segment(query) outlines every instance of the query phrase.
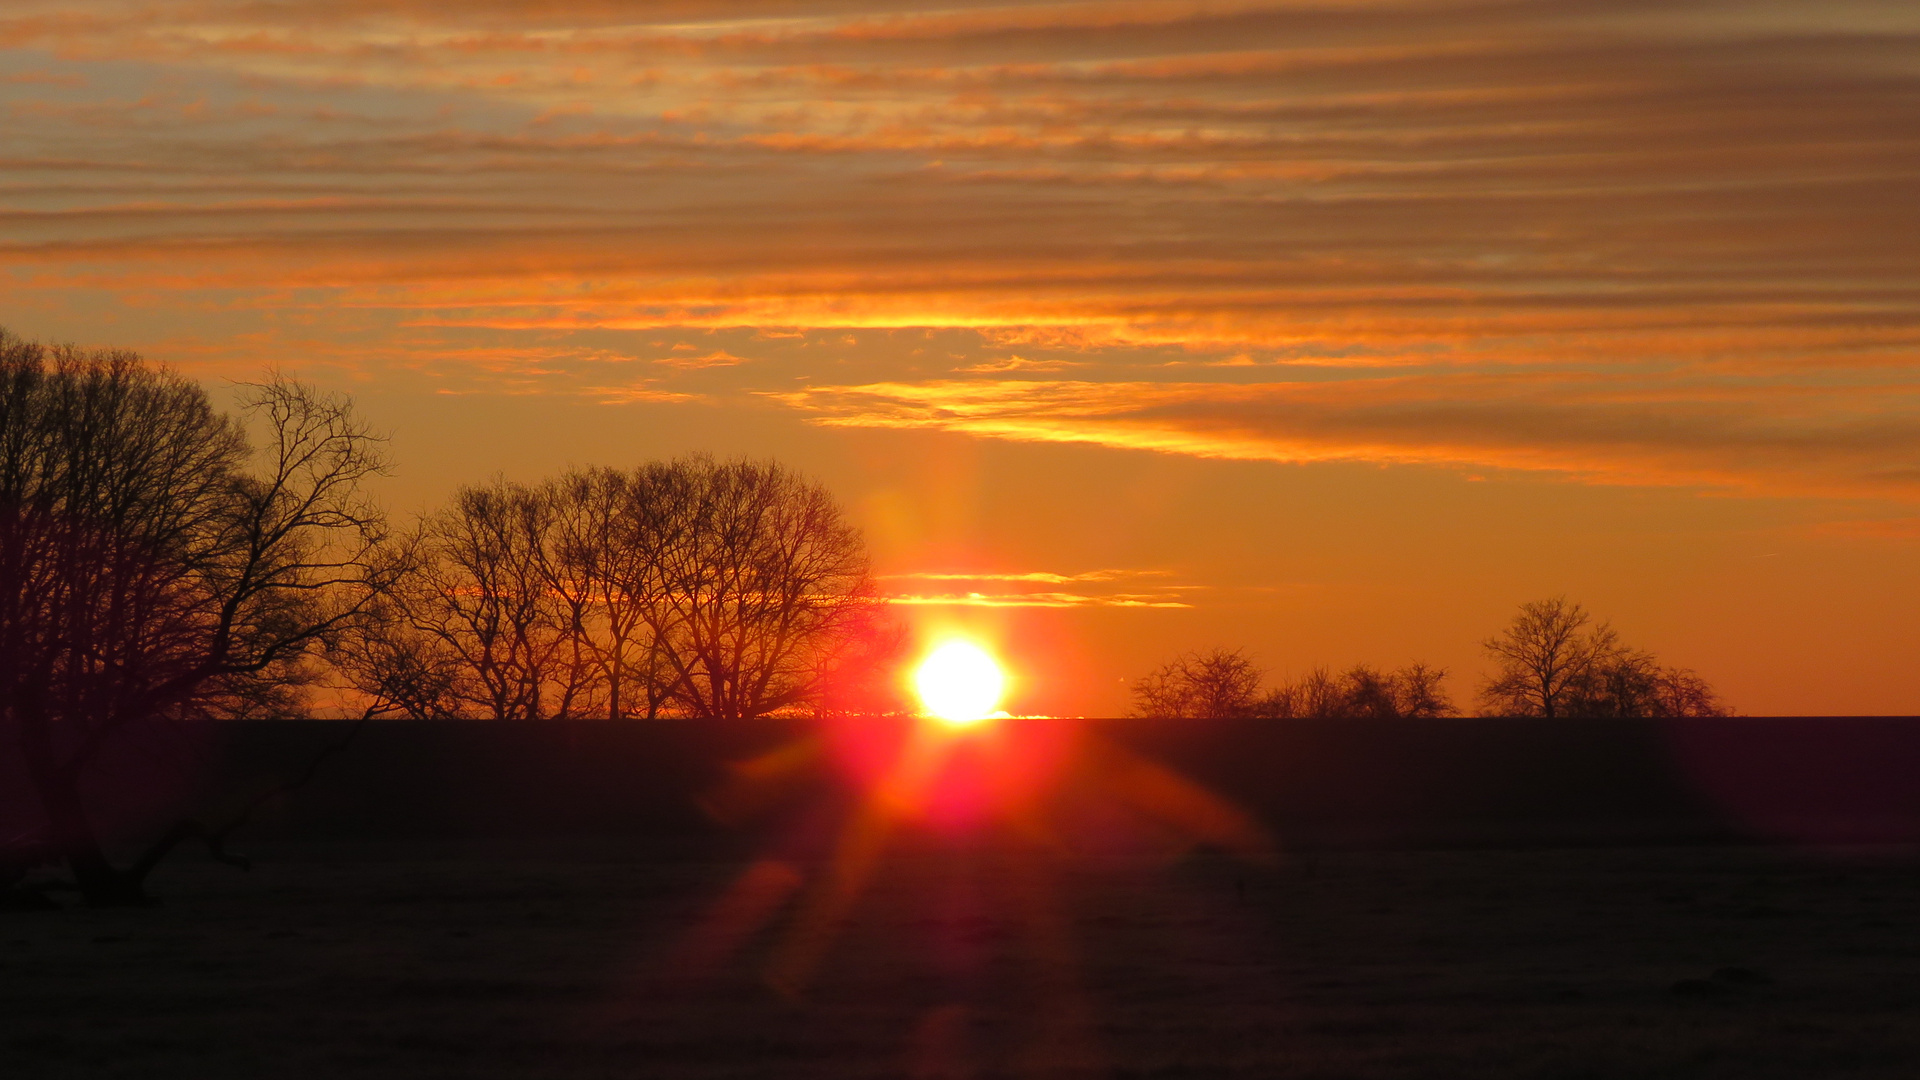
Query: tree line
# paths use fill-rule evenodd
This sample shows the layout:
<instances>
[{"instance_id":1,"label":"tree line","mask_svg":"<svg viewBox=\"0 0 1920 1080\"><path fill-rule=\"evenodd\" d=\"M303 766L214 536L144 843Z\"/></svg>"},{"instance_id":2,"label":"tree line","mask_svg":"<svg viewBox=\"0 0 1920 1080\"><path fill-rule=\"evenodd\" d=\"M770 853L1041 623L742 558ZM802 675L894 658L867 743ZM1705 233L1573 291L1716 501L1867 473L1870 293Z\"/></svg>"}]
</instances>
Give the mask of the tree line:
<instances>
[{"instance_id":1,"label":"tree line","mask_svg":"<svg viewBox=\"0 0 1920 1080\"><path fill-rule=\"evenodd\" d=\"M1619 718L1729 716L1730 712L1713 687L1692 670L1665 665L1650 652L1626 646L1609 622L1595 622L1582 605L1562 596L1523 604L1507 626L1481 644L1495 666L1480 686L1479 701L1483 714L1526 717ZM1297 680L1266 687L1263 673L1241 649L1218 648L1181 654L1131 685L1135 716L1216 719L1232 718L1383 719L1445 717L1459 712L1443 687L1447 671L1418 662L1387 672L1363 663L1337 674L1319 667Z\"/></svg>"}]
</instances>

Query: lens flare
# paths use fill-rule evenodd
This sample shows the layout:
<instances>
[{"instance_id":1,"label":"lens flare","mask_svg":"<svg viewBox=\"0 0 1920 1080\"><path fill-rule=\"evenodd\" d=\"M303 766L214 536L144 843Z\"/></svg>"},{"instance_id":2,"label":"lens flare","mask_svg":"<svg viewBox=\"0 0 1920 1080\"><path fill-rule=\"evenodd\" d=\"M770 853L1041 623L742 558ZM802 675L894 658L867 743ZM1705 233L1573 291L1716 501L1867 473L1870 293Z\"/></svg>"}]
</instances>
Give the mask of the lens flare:
<instances>
[{"instance_id":1,"label":"lens flare","mask_svg":"<svg viewBox=\"0 0 1920 1080\"><path fill-rule=\"evenodd\" d=\"M997 708L1004 689L1004 674L995 659L979 646L967 641L951 641L937 647L924 659L915 672L915 688L927 715L951 725L966 726L987 719Z\"/></svg>"}]
</instances>

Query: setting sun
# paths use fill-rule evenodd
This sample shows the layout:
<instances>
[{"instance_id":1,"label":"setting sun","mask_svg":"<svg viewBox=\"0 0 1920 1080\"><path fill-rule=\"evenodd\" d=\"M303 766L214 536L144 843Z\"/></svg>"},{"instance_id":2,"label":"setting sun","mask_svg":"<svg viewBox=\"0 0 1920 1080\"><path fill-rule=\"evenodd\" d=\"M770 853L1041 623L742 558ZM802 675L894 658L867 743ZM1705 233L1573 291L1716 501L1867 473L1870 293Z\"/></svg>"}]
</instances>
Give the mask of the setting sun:
<instances>
[{"instance_id":1,"label":"setting sun","mask_svg":"<svg viewBox=\"0 0 1920 1080\"><path fill-rule=\"evenodd\" d=\"M952 725L967 725L988 718L998 707L1006 679L997 661L978 645L964 641L950 641L934 649L919 665L914 676L915 688L926 714Z\"/></svg>"}]
</instances>

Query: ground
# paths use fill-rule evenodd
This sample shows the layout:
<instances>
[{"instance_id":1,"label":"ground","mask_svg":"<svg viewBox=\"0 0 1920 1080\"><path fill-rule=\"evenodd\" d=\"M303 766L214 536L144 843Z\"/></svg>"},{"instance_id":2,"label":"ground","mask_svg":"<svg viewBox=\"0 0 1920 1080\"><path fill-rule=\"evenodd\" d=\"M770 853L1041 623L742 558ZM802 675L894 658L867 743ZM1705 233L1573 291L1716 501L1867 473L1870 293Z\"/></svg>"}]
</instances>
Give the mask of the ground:
<instances>
[{"instance_id":1,"label":"ground","mask_svg":"<svg viewBox=\"0 0 1920 1080\"><path fill-rule=\"evenodd\" d=\"M154 909L0 912L0 1073L10 1077L966 1077L1079 1075L1125 1077L1765 1077L1920 1076L1920 859L1896 852L1797 853L1741 847L1511 851L1327 852L1256 867L1202 851L1076 856L1009 839L885 849L863 864L856 844L839 862L671 850L635 841L540 846L286 846L265 849L252 873L183 857L158 875Z\"/></svg>"}]
</instances>

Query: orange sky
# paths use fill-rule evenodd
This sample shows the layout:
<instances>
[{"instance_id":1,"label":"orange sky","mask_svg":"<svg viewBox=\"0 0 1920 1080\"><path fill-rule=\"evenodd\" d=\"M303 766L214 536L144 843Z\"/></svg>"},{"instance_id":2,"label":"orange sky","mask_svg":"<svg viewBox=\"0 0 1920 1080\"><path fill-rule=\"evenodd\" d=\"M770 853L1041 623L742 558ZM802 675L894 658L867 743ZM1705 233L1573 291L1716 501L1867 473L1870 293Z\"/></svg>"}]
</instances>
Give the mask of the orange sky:
<instances>
[{"instance_id":1,"label":"orange sky","mask_svg":"<svg viewBox=\"0 0 1920 1080\"><path fill-rule=\"evenodd\" d=\"M0 7L0 324L25 337L131 347L218 383L274 364L350 392L396 439L392 502L412 513L467 480L686 452L772 454L829 482L867 530L880 572L910 618L971 624L1005 639L1024 665L1020 711L1117 712L1126 681L1179 648L1242 643L1277 674L1358 661L1443 663L1464 703L1483 668L1477 645L1519 602L1565 591L1612 618L1627 639L1702 672L1743 712L1920 712L1920 7L1888 2L1030 2L912 6L876 0L444 0L10 0Z\"/></svg>"}]
</instances>

